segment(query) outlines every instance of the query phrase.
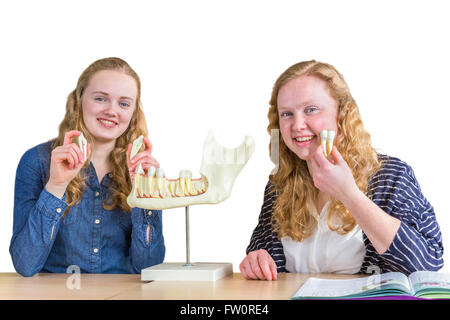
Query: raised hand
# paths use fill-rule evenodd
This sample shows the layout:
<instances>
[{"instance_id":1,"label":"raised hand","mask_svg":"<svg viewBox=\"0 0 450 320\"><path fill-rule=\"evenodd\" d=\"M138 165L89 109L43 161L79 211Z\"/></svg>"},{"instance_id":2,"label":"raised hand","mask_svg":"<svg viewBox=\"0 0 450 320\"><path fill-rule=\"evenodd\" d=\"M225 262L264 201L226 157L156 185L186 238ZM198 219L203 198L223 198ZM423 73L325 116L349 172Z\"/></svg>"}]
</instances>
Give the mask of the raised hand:
<instances>
[{"instance_id":1,"label":"raised hand","mask_svg":"<svg viewBox=\"0 0 450 320\"><path fill-rule=\"evenodd\" d=\"M320 146L314 154L309 164L309 169L315 185L318 189L343 202L354 194L359 192L351 170L335 146L334 145L328 160L327 157L326 159Z\"/></svg>"},{"instance_id":2,"label":"raised hand","mask_svg":"<svg viewBox=\"0 0 450 320\"><path fill-rule=\"evenodd\" d=\"M127 163L131 180L134 180L136 173L136 169L139 163L141 164L143 170L145 171L152 166L156 168L160 166L157 160L151 155L152 149L152 144L148 138L144 137L143 140L145 147L144 151L140 152L134 156L132 160L130 160L130 155L132 147L131 142L128 146L127 153L126 151Z\"/></svg>"},{"instance_id":3,"label":"raised hand","mask_svg":"<svg viewBox=\"0 0 450 320\"><path fill-rule=\"evenodd\" d=\"M72 138L81 135L81 131L73 130L66 133L64 137L64 141L63 145L55 148L51 153L51 159L49 180L46 185L46 190L60 198L62 198L69 183L80 171L85 161L84 155L77 144L72 142ZM87 152L86 159L89 155L90 151L90 146L88 143L87 148Z\"/></svg>"}]
</instances>

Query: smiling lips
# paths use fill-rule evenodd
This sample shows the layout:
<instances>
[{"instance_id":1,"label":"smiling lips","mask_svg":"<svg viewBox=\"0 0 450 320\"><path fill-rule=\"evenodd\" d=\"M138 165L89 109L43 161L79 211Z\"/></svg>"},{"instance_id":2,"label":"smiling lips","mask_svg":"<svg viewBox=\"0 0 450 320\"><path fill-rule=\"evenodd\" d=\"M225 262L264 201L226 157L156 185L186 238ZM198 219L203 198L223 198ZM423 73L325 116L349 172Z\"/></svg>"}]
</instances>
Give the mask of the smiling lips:
<instances>
[{"instance_id":1,"label":"smiling lips","mask_svg":"<svg viewBox=\"0 0 450 320\"><path fill-rule=\"evenodd\" d=\"M315 135L310 135L308 136L302 136L294 138L294 142L295 141L297 145L301 146L305 146L309 144L315 137Z\"/></svg>"},{"instance_id":2,"label":"smiling lips","mask_svg":"<svg viewBox=\"0 0 450 320\"><path fill-rule=\"evenodd\" d=\"M99 118L97 119L102 126L108 128L112 128L116 126L117 124L117 122L114 122L114 121L102 118Z\"/></svg>"},{"instance_id":3,"label":"smiling lips","mask_svg":"<svg viewBox=\"0 0 450 320\"><path fill-rule=\"evenodd\" d=\"M312 139L316 136L312 135L311 136L307 136L299 137L295 138L296 141L301 142L313 140Z\"/></svg>"}]
</instances>

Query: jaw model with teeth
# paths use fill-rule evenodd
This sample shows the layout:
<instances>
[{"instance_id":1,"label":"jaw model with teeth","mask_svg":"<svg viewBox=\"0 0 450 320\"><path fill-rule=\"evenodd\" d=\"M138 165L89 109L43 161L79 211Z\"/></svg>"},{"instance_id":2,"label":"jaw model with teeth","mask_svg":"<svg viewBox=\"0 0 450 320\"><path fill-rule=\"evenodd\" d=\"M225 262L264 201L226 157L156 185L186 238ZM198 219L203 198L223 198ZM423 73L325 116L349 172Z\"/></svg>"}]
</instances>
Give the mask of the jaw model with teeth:
<instances>
[{"instance_id":1,"label":"jaw model with teeth","mask_svg":"<svg viewBox=\"0 0 450 320\"><path fill-rule=\"evenodd\" d=\"M236 177L254 152L254 141L250 136L246 136L240 146L234 149L230 149L223 147L217 143L213 133L209 132L204 142L202 162L200 170L201 178L193 179L190 171L184 169L180 173L179 178L175 179L167 179L163 169L150 167L146 175L140 164L136 170L136 174L132 189L126 201L130 207L136 207L159 210L164 209L189 206L195 204L214 204L223 201L229 197ZM136 154L142 145L142 139L140 136L133 144L132 151L130 155L130 159Z\"/></svg>"},{"instance_id":2,"label":"jaw model with teeth","mask_svg":"<svg viewBox=\"0 0 450 320\"><path fill-rule=\"evenodd\" d=\"M335 131L329 130L322 130L320 133L322 148L323 146L323 150L325 157L328 157L331 153L333 147L333 143L335 136Z\"/></svg>"}]
</instances>

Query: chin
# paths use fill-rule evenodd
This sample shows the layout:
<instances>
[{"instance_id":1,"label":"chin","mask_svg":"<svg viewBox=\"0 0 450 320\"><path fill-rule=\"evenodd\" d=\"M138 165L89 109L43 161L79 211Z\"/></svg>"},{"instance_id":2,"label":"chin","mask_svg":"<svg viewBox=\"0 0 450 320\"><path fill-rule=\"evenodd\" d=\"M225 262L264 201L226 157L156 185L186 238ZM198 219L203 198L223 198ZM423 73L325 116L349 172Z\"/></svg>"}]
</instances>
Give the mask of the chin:
<instances>
[{"instance_id":1,"label":"chin","mask_svg":"<svg viewBox=\"0 0 450 320\"><path fill-rule=\"evenodd\" d=\"M114 141L119 137L114 135L104 135L98 134L100 135L93 135L93 136L96 141L104 143Z\"/></svg>"}]
</instances>

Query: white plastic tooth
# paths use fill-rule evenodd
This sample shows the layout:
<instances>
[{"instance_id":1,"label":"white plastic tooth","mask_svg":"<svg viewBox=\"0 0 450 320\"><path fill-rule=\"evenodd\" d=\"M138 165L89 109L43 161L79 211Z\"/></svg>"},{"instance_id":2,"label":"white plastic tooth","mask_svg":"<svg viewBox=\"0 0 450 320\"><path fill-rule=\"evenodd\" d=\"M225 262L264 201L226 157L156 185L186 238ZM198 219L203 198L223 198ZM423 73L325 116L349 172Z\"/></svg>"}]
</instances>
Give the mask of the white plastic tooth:
<instances>
[{"instance_id":1,"label":"white plastic tooth","mask_svg":"<svg viewBox=\"0 0 450 320\"><path fill-rule=\"evenodd\" d=\"M144 174L142 177L141 175L141 180L140 178L141 184L142 196L145 197L148 195L146 186L146 178Z\"/></svg>"},{"instance_id":2,"label":"white plastic tooth","mask_svg":"<svg viewBox=\"0 0 450 320\"><path fill-rule=\"evenodd\" d=\"M83 154L83 161L86 161L87 153L87 141L82 132L78 138L78 143L79 147Z\"/></svg>"},{"instance_id":3,"label":"white plastic tooth","mask_svg":"<svg viewBox=\"0 0 450 320\"><path fill-rule=\"evenodd\" d=\"M139 163L135 171L136 175L140 174L144 175L142 174L145 174L145 172L142 167L141 163Z\"/></svg>"},{"instance_id":4,"label":"white plastic tooth","mask_svg":"<svg viewBox=\"0 0 450 320\"><path fill-rule=\"evenodd\" d=\"M150 197L153 193L153 185L154 177L156 172L156 168L152 166L148 169L147 176L148 174L147 186L148 184L148 193Z\"/></svg>"},{"instance_id":5,"label":"white plastic tooth","mask_svg":"<svg viewBox=\"0 0 450 320\"><path fill-rule=\"evenodd\" d=\"M185 195L189 195L191 190L191 184L192 176L192 172L188 170L185 170Z\"/></svg>"},{"instance_id":6,"label":"white plastic tooth","mask_svg":"<svg viewBox=\"0 0 450 320\"><path fill-rule=\"evenodd\" d=\"M140 185L140 176L141 175L137 174L136 173L134 183L136 187L136 191L137 195L143 195L141 194Z\"/></svg>"},{"instance_id":7,"label":"white plastic tooth","mask_svg":"<svg viewBox=\"0 0 450 320\"><path fill-rule=\"evenodd\" d=\"M141 163L139 163L135 171L135 183L137 187L137 191L142 197L144 192L143 187L143 177L140 175L144 174L144 170L142 168Z\"/></svg>"},{"instance_id":8,"label":"white plastic tooth","mask_svg":"<svg viewBox=\"0 0 450 320\"><path fill-rule=\"evenodd\" d=\"M327 155L330 155L332 151L334 139L335 137L335 131L330 130L328 131L327 146Z\"/></svg>"},{"instance_id":9,"label":"white plastic tooth","mask_svg":"<svg viewBox=\"0 0 450 320\"><path fill-rule=\"evenodd\" d=\"M176 194L176 186L177 182L176 180L174 181L169 181L167 182L168 186L169 193L173 198Z\"/></svg>"},{"instance_id":10,"label":"white plastic tooth","mask_svg":"<svg viewBox=\"0 0 450 320\"><path fill-rule=\"evenodd\" d=\"M155 174L157 178L161 178L164 177L165 173L164 169L160 168L156 168L155 173Z\"/></svg>"},{"instance_id":11,"label":"white plastic tooth","mask_svg":"<svg viewBox=\"0 0 450 320\"><path fill-rule=\"evenodd\" d=\"M142 146L143 144L143 135L141 135L133 142L132 149L130 153L130 160L134 159L133 158L138 152Z\"/></svg>"},{"instance_id":12,"label":"white plastic tooth","mask_svg":"<svg viewBox=\"0 0 450 320\"><path fill-rule=\"evenodd\" d=\"M181 170L179 173L179 177L178 182L179 187L184 196L185 192L186 194L186 184L185 180L186 180L185 170Z\"/></svg>"},{"instance_id":13,"label":"white plastic tooth","mask_svg":"<svg viewBox=\"0 0 450 320\"><path fill-rule=\"evenodd\" d=\"M154 176L156 172L156 168L152 166L150 166L150 168L148 170L148 175L149 177L153 177Z\"/></svg>"},{"instance_id":14,"label":"white plastic tooth","mask_svg":"<svg viewBox=\"0 0 450 320\"><path fill-rule=\"evenodd\" d=\"M165 173L163 169L161 168L157 168L155 173L156 177L157 186L157 190L160 192L161 196L163 195L164 177Z\"/></svg>"},{"instance_id":15,"label":"white plastic tooth","mask_svg":"<svg viewBox=\"0 0 450 320\"><path fill-rule=\"evenodd\" d=\"M323 130L320 132L321 142L321 143L323 150L324 155L327 156L327 148L328 134L328 130Z\"/></svg>"}]
</instances>

